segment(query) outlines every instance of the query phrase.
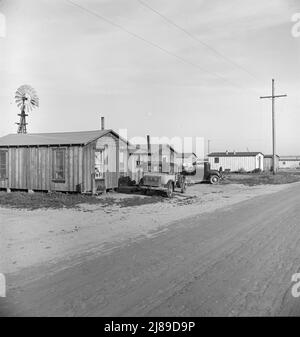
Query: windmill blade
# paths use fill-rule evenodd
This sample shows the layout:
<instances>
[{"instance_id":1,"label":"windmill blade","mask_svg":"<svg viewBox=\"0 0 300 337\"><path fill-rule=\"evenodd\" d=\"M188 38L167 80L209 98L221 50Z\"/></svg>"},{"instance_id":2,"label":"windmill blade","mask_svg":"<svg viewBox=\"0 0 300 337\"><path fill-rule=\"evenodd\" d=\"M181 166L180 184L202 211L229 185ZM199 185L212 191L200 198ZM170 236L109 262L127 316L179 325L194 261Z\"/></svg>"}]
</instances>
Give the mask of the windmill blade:
<instances>
[{"instance_id":1,"label":"windmill blade","mask_svg":"<svg viewBox=\"0 0 300 337\"><path fill-rule=\"evenodd\" d=\"M21 106L25 105L25 110L31 111L35 108L39 106L39 98L38 98L36 90L28 85L22 85L22 86L18 88L15 94L15 101L18 107L20 108Z\"/></svg>"},{"instance_id":2,"label":"windmill blade","mask_svg":"<svg viewBox=\"0 0 300 337\"><path fill-rule=\"evenodd\" d=\"M16 94L20 95L21 97L23 95L23 91L19 88L16 92Z\"/></svg>"},{"instance_id":3,"label":"windmill blade","mask_svg":"<svg viewBox=\"0 0 300 337\"><path fill-rule=\"evenodd\" d=\"M21 96L15 96L15 100L22 100L24 98Z\"/></svg>"}]
</instances>

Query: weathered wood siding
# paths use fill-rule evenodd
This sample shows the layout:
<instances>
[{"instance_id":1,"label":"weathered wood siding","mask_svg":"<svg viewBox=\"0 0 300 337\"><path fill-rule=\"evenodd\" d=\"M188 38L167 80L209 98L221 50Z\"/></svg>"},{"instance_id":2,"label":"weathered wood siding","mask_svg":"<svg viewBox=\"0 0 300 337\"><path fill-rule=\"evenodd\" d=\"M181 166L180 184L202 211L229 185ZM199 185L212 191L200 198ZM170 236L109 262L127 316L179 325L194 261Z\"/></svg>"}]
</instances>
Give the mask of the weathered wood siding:
<instances>
[{"instance_id":1,"label":"weathered wood siding","mask_svg":"<svg viewBox=\"0 0 300 337\"><path fill-rule=\"evenodd\" d=\"M110 189L117 188L120 174L126 175L128 170L127 161L127 144L116 137L112 134L109 134L84 146L77 145L63 146L35 146L27 147L23 146L15 147L1 147L0 149L7 151L7 179L0 179L0 188L6 188L22 190L79 192L92 192L95 185L95 150L105 148L106 153L105 174L105 188ZM56 149L65 149L65 179L62 181L53 180L53 151ZM123 162L120 168L120 157L119 150L123 152L122 159Z\"/></svg>"},{"instance_id":2,"label":"weathered wood siding","mask_svg":"<svg viewBox=\"0 0 300 337\"><path fill-rule=\"evenodd\" d=\"M105 185L107 189L112 189L118 187L119 172L119 165L117 165L118 160L119 156L118 149L119 151L119 142L117 138L112 135L107 135L107 136L99 138L96 143L96 149L105 149L105 169L104 173L105 181Z\"/></svg>"},{"instance_id":3,"label":"weathered wood siding","mask_svg":"<svg viewBox=\"0 0 300 337\"><path fill-rule=\"evenodd\" d=\"M8 150L4 150L5 164L4 163L2 164L5 169L6 167L6 176L5 174L2 178L2 176L0 176L0 188L7 188L8 174ZM3 153L1 151L1 153L3 157Z\"/></svg>"},{"instance_id":4,"label":"weathered wood siding","mask_svg":"<svg viewBox=\"0 0 300 337\"><path fill-rule=\"evenodd\" d=\"M71 192L80 191L82 182L82 146L76 146L60 147L65 149L65 180L62 182L57 182L53 181L53 151L58 147L44 147L10 147L7 149L8 153L8 160L7 177L6 181L0 180L0 188L22 189L26 190L57 191L69 191Z\"/></svg>"},{"instance_id":5,"label":"weathered wood siding","mask_svg":"<svg viewBox=\"0 0 300 337\"><path fill-rule=\"evenodd\" d=\"M128 168L127 161L128 153L127 144L111 134L109 134L94 141L85 146L83 152L83 191L88 192L93 192L95 185L95 150L105 150L105 157L104 184L107 189L113 189L118 187L118 181L121 175L127 175ZM122 159L122 163L120 163L120 152L124 154L121 155Z\"/></svg>"}]
</instances>

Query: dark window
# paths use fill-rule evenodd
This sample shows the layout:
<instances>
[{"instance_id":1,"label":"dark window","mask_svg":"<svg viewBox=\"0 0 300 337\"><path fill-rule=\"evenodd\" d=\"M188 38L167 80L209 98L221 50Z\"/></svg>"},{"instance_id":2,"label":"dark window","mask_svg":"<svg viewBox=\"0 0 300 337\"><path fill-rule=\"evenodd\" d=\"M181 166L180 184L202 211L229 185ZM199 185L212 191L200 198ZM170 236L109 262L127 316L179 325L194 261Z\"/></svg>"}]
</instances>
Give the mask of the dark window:
<instances>
[{"instance_id":1,"label":"dark window","mask_svg":"<svg viewBox=\"0 0 300 337\"><path fill-rule=\"evenodd\" d=\"M65 149L55 149L53 152L53 180L56 181L64 182L65 180Z\"/></svg>"},{"instance_id":2,"label":"dark window","mask_svg":"<svg viewBox=\"0 0 300 337\"><path fill-rule=\"evenodd\" d=\"M7 177L7 151L1 150L0 151L0 179L6 179Z\"/></svg>"},{"instance_id":3,"label":"dark window","mask_svg":"<svg viewBox=\"0 0 300 337\"><path fill-rule=\"evenodd\" d=\"M219 158L217 157L215 158L214 159L214 163L218 164L219 162Z\"/></svg>"}]
</instances>

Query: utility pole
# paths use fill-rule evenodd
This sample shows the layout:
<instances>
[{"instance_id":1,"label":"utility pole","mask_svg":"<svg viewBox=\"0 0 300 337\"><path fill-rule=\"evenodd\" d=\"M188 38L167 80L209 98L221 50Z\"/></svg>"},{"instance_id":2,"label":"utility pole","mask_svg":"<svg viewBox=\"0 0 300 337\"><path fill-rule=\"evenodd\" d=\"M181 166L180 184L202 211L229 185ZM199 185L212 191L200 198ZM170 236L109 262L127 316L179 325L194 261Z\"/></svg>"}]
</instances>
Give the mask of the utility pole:
<instances>
[{"instance_id":1,"label":"utility pole","mask_svg":"<svg viewBox=\"0 0 300 337\"><path fill-rule=\"evenodd\" d=\"M272 79L272 95L270 96L263 96L259 98L262 99L272 99L272 136L273 160L273 173L275 176L276 172L276 141L275 114L275 99L278 98L283 97L287 97L287 95L275 95L275 81L276 80Z\"/></svg>"},{"instance_id":2,"label":"utility pole","mask_svg":"<svg viewBox=\"0 0 300 337\"><path fill-rule=\"evenodd\" d=\"M211 140L208 139L207 143L208 141L208 154L210 154L210 144Z\"/></svg>"}]
</instances>

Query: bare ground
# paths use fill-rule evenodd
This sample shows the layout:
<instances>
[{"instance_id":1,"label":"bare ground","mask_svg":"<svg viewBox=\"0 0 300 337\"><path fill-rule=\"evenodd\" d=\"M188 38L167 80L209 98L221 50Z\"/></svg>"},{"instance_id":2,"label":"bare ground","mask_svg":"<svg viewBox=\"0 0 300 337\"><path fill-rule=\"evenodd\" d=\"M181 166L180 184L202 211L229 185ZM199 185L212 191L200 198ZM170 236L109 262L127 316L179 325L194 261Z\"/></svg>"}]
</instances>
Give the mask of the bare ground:
<instances>
[{"instance_id":1,"label":"bare ground","mask_svg":"<svg viewBox=\"0 0 300 337\"><path fill-rule=\"evenodd\" d=\"M248 187L240 185L224 185L214 186L202 184L190 187L184 196L178 193L172 201L165 198L132 195L112 193L96 202L80 204L76 203L76 208L42 209L30 210L22 209L0 208L0 271L7 273L13 272L32 265L46 263L53 263L66 258L70 259L73 255L77 256L83 253L94 252L99 254L126 240L157 235L171 222L207 212L211 212L222 207L229 207L236 203L256 196L280 190L285 186L270 186ZM134 206L130 206L130 197ZM123 208L124 202L128 206ZM140 201L136 203L137 197Z\"/></svg>"},{"instance_id":2,"label":"bare ground","mask_svg":"<svg viewBox=\"0 0 300 337\"><path fill-rule=\"evenodd\" d=\"M84 229L66 234L67 241L60 241L63 234L51 233L57 240L53 241L52 256L55 263L36 264L42 255L45 261L51 261L51 257L42 254L43 247L31 233L27 241L23 235L23 245L30 247L39 259L19 259L14 272L8 274L9 292L3 311L6 315L55 316L233 316L300 315L299 299L291 297L291 276L300 270L300 236L299 223L300 183L287 186L251 187L229 186L207 186L207 191L196 185L189 193L197 197L195 203L179 206L176 199L167 204L139 206L125 214L117 210L103 220L104 213L93 206L87 206L90 211L86 214L92 222L87 225L82 224ZM49 229L50 224L59 231L56 223L62 221L63 226L73 220L71 228L80 220L80 214L86 213L78 211L63 210L59 211L47 211L47 222L39 224L36 228L38 236L48 241L48 235L38 227ZM32 216L41 217L40 213L27 212L30 219L25 225L32 228ZM15 213L10 223L11 227L21 215ZM101 242L109 242L110 246L103 250ZM81 245L90 243L91 247L84 250ZM63 250L61 246L68 246L69 251ZM21 270L20 266L26 266L26 261L29 267ZM1 210L1 215L10 216ZM24 228L24 223L15 227ZM19 246L13 243L15 249Z\"/></svg>"}]
</instances>

